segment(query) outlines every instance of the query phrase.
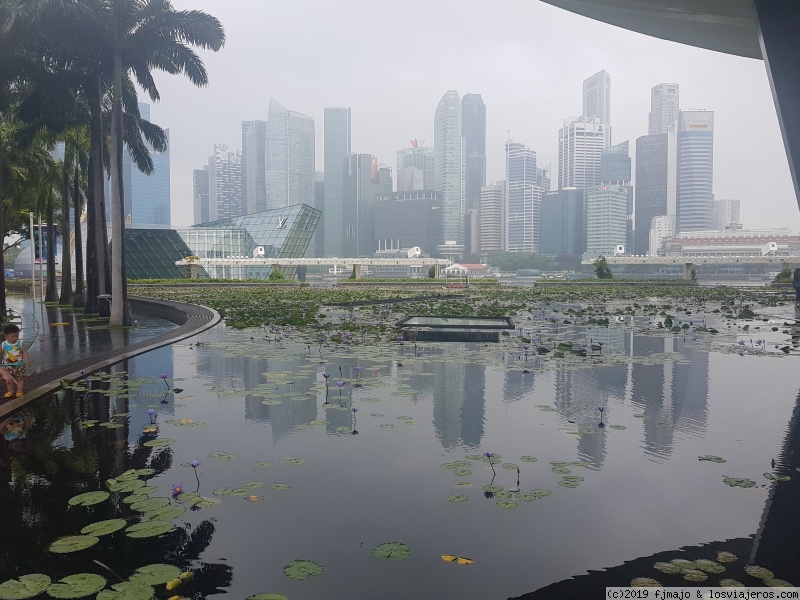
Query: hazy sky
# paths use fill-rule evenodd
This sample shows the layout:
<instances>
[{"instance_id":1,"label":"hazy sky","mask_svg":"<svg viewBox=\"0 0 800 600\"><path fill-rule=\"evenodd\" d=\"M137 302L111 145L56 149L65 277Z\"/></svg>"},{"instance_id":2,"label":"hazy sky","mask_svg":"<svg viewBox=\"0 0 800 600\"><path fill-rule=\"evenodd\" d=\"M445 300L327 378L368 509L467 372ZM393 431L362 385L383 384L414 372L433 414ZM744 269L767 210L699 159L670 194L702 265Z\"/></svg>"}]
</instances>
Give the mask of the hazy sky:
<instances>
[{"instance_id":1,"label":"hazy sky","mask_svg":"<svg viewBox=\"0 0 800 600\"><path fill-rule=\"evenodd\" d=\"M220 53L202 53L210 75L210 87L198 90L181 77L158 75L157 80L163 101L152 107L152 120L171 131L172 223L176 226L192 224L192 169L202 168L217 142L241 149L241 120L266 119L269 97L316 120L317 171L323 169L323 109L327 106L352 106L352 150L376 155L381 163L396 167L396 152L416 136L433 145L433 115L439 100L446 90L481 94L487 107L487 182L504 178L504 142L508 135L536 150L539 166L552 165L552 179L556 180L558 131L564 118L582 113L582 80L604 68L611 76L613 144L630 139L632 156L636 137L647 134L650 88L660 82L679 82L682 109L701 108L715 111L715 197L742 199L742 220L747 228L785 227L800 230L800 217L763 62L716 53L651 38L585 18L534 0L406 0L402 2L295 0L172 0L177 9L201 9L221 19L229 41Z\"/></svg>"}]
</instances>

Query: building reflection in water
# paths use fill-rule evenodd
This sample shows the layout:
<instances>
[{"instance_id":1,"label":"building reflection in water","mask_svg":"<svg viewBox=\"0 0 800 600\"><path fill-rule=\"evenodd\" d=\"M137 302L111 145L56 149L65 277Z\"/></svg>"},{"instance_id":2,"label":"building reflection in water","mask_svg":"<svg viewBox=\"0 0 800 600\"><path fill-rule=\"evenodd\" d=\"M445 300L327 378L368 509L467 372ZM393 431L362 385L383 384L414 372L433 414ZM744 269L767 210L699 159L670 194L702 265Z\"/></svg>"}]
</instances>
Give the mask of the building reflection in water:
<instances>
[{"instance_id":1,"label":"building reflection in water","mask_svg":"<svg viewBox=\"0 0 800 600\"><path fill-rule=\"evenodd\" d=\"M443 447L449 451L461 445L470 448L479 448L484 432L485 408L485 396L487 392L485 384L485 366L480 364L467 364L455 362L437 362L432 364L433 374L433 423L436 435Z\"/></svg>"}]
</instances>

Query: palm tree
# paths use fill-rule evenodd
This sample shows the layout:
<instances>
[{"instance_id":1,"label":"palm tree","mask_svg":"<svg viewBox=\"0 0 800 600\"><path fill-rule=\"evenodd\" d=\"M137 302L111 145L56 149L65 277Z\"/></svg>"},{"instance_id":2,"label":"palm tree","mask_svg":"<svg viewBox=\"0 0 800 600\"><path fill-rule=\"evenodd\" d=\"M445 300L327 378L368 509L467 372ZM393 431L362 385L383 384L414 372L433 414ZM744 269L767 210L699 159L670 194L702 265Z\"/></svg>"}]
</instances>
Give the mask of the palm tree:
<instances>
[{"instance_id":1,"label":"palm tree","mask_svg":"<svg viewBox=\"0 0 800 600\"><path fill-rule=\"evenodd\" d=\"M89 140L87 128L83 127L70 128L62 137L65 150L62 166L62 206L61 210L63 247L62 254L62 281L60 299L61 305L68 305L74 302L80 307L83 302L83 255L81 245L80 217L82 209L81 183L88 164ZM71 205L75 210L75 241L76 287L74 295L72 287L71 254L72 236L70 232L69 210Z\"/></svg>"}]
</instances>

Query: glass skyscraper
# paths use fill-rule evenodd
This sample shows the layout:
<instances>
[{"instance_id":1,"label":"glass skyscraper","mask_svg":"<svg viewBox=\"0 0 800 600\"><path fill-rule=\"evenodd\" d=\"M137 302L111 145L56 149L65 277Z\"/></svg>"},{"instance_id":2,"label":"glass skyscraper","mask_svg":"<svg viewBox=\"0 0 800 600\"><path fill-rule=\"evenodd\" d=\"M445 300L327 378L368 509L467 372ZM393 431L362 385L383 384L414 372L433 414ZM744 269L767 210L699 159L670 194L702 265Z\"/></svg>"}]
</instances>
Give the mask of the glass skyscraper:
<instances>
[{"instance_id":1,"label":"glass skyscraper","mask_svg":"<svg viewBox=\"0 0 800 600\"><path fill-rule=\"evenodd\" d=\"M625 186L606 185L585 189L586 225L586 259L593 259L601 256L610 256L617 245L625 245L627 237L627 222L628 190Z\"/></svg>"},{"instance_id":2,"label":"glass skyscraper","mask_svg":"<svg viewBox=\"0 0 800 600\"><path fill-rule=\"evenodd\" d=\"M713 111L698 111L680 111L678 119L677 142L677 177L676 232L713 229L714 224L713 171L713 131L714 115Z\"/></svg>"},{"instance_id":3,"label":"glass skyscraper","mask_svg":"<svg viewBox=\"0 0 800 600\"><path fill-rule=\"evenodd\" d=\"M524 144L506 140L506 249L511 252L538 253L540 240L540 213L542 196L545 190L538 185L536 159L536 153Z\"/></svg>"},{"instance_id":4,"label":"glass skyscraper","mask_svg":"<svg viewBox=\"0 0 800 600\"><path fill-rule=\"evenodd\" d=\"M396 175L398 192L421 190L434 190L435 159L434 148L430 147L419 146L417 140L412 140L412 147L402 149L397 151L397 170Z\"/></svg>"},{"instance_id":5,"label":"glass skyscraper","mask_svg":"<svg viewBox=\"0 0 800 600\"><path fill-rule=\"evenodd\" d=\"M443 215L443 240L452 241L462 244L464 239L463 231L464 205L464 162L465 146L462 134L462 109L460 96L456 90L448 90L437 105L434 122L435 184L441 200Z\"/></svg>"},{"instance_id":6,"label":"glass skyscraper","mask_svg":"<svg viewBox=\"0 0 800 600\"><path fill-rule=\"evenodd\" d=\"M343 257L371 257L377 248L377 244L374 232L375 208L376 196L392 194L392 182L389 168L378 168L376 158L368 154L353 154L345 160L343 183L343 190L344 252Z\"/></svg>"},{"instance_id":7,"label":"glass skyscraper","mask_svg":"<svg viewBox=\"0 0 800 600\"><path fill-rule=\"evenodd\" d=\"M462 99L462 133L465 140L465 210L480 209L481 189L486 183L486 107L480 94L465 94Z\"/></svg>"},{"instance_id":8,"label":"glass skyscraper","mask_svg":"<svg viewBox=\"0 0 800 600\"><path fill-rule=\"evenodd\" d=\"M323 215L324 237L324 254L329 257L344 257L344 236L345 230L343 216L343 184L345 161L351 154L351 108L325 107L324 112L324 172L325 182Z\"/></svg>"},{"instance_id":9,"label":"glass skyscraper","mask_svg":"<svg viewBox=\"0 0 800 600\"><path fill-rule=\"evenodd\" d=\"M653 218L668 215L669 161L669 148L668 133L641 136L636 142L636 188L633 254L644 255L648 253L650 248L650 230Z\"/></svg>"},{"instance_id":10,"label":"glass skyscraper","mask_svg":"<svg viewBox=\"0 0 800 600\"><path fill-rule=\"evenodd\" d=\"M242 122L243 139L242 146L242 202L247 214L263 211L267 209L266 184L266 130L268 124L264 121L256 120Z\"/></svg>"},{"instance_id":11,"label":"glass skyscraper","mask_svg":"<svg viewBox=\"0 0 800 600\"><path fill-rule=\"evenodd\" d=\"M675 124L678 118L679 108L679 84L675 83L662 83L655 86L651 89L651 110L649 114L649 135L654 135L667 133L670 127Z\"/></svg>"},{"instance_id":12,"label":"glass skyscraper","mask_svg":"<svg viewBox=\"0 0 800 600\"><path fill-rule=\"evenodd\" d=\"M271 98L266 126L265 141L265 186L267 211L301 203L312 205L314 200L315 164L315 144L314 121L306 115L287 109ZM249 167L247 173L248 181L257 181L258 173L251 174Z\"/></svg>"}]
</instances>

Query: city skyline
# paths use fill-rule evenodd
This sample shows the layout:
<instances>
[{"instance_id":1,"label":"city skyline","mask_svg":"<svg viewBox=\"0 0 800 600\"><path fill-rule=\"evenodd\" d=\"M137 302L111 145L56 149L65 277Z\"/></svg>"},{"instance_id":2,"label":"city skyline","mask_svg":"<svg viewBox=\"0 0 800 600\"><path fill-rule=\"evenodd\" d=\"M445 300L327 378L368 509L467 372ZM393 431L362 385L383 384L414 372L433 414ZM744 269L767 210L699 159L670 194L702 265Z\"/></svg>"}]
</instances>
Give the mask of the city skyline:
<instances>
[{"instance_id":1,"label":"city skyline","mask_svg":"<svg viewBox=\"0 0 800 600\"><path fill-rule=\"evenodd\" d=\"M509 2L497 7L497 16L511 23L505 32L488 35L480 18L466 18L462 31L442 34L431 49L417 48L399 33L380 34L359 28L359 35L347 42L343 31L325 32L324 25L333 8L301 2L285 7L248 6L253 12L246 16L240 5L222 6L201 0L199 9L216 10L230 34L231 43L220 54L207 56L211 82L209 89L192 96L192 110L185 108L186 83L163 78L164 101L157 106L155 122L172 129L173 222L179 224L191 205L191 171L207 157L215 141L237 148L241 119L265 119L270 94L321 123L324 106L351 106L353 111L353 152L372 153L384 164L393 165L396 152L415 137L433 140L431 113L445 89L457 89L461 93L480 93L487 108L487 184L503 178L504 165L503 144L509 133L537 151L540 165L556 165L557 131L565 115L581 113L582 80L603 68L614 78L613 140L632 140L647 134L651 87L665 81L681 84L681 107L715 110L715 196L744 199L742 221L755 228L785 223L800 229L800 221L764 67L760 61L733 57L653 39L596 22L537 3ZM286 64L265 67L266 78L250 77L244 55L256 49L271 56L291 40L291 27L266 40L257 35L255 24L261 14L284 18L310 14L307 25L328 44L336 47L319 65L310 49L285 57ZM372 73L369 87L360 84L365 65L326 69L324 65L343 60L356 41L380 40L381 53L366 59ZM453 8L446 2L433 6L411 3L430 17L414 31L427 34L435 20ZM535 60L569 31L575 45L552 61ZM743 140L760 148L758 155L747 156L739 150ZM533 24L542 25L541 36L516 36ZM317 170L322 170L321 127L317 127ZM399 29L410 20L412 12L392 14ZM730 83L734 79L748 93L736 95ZM389 58L395 66L390 69L377 68ZM442 65L453 61L443 79ZM203 113L216 115L214 119L201 119ZM358 20L344 28L357 28ZM758 172L758 180L748 174Z\"/></svg>"}]
</instances>

